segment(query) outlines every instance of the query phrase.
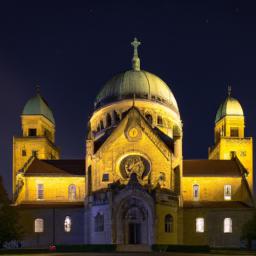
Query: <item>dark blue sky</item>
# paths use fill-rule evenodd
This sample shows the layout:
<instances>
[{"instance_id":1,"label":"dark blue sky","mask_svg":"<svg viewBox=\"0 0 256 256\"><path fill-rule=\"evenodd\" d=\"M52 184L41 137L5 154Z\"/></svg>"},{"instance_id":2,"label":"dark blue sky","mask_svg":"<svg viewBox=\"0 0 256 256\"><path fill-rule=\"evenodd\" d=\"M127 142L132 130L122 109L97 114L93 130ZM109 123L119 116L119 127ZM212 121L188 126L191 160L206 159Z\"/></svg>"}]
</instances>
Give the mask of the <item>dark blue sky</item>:
<instances>
[{"instance_id":1,"label":"dark blue sky","mask_svg":"<svg viewBox=\"0 0 256 256\"><path fill-rule=\"evenodd\" d=\"M256 71L256 6L254 1L205 1L162 1L97 1L69 1L69 5L62 1L51 1L51 5L39 5L37 0L26 6L22 0L7 6L0 4L0 107L1 112L0 135L0 175L3 175L6 187L11 192L12 148L12 135L21 135L20 116L25 102L35 94L35 85L40 83L42 95L46 98L52 109L56 120L57 144L61 149L63 158L83 158L85 153L85 140L88 117L93 110L93 100L105 82L115 74L131 67L132 50L130 43L136 35L142 41L142 45L139 50L142 68L158 75L170 86L177 100L184 125L184 158L207 158L207 149L213 142L214 119L218 106L226 97L228 84L232 85L232 95L241 101L246 117L246 134L256 136Z\"/></svg>"}]
</instances>

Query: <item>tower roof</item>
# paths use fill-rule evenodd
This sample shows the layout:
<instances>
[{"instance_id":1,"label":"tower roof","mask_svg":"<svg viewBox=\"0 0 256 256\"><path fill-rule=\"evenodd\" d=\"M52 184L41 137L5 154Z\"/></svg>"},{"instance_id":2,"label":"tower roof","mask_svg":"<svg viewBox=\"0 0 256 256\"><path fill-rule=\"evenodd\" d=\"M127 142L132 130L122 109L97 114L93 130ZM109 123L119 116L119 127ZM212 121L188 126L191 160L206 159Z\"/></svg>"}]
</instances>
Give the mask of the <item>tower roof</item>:
<instances>
[{"instance_id":1,"label":"tower roof","mask_svg":"<svg viewBox=\"0 0 256 256\"><path fill-rule=\"evenodd\" d=\"M215 122L216 123L221 119L226 116L244 116L243 110L241 106L241 105L238 100L234 98L229 95L228 96L226 99L219 107L216 115Z\"/></svg>"},{"instance_id":2,"label":"tower roof","mask_svg":"<svg viewBox=\"0 0 256 256\"><path fill-rule=\"evenodd\" d=\"M23 115L42 115L45 117L54 124L55 124L55 120L54 119L53 114L48 104L45 99L41 96L39 92L37 92L37 94L33 97L28 100L23 109L22 114Z\"/></svg>"}]
</instances>

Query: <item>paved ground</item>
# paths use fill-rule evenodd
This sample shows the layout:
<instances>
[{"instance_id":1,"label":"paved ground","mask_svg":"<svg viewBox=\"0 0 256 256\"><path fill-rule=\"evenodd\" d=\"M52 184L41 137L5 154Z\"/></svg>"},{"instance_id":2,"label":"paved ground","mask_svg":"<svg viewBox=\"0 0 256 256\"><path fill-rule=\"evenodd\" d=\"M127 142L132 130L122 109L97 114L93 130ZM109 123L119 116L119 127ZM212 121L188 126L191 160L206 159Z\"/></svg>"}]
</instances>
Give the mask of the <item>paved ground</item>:
<instances>
[{"instance_id":1,"label":"paved ground","mask_svg":"<svg viewBox=\"0 0 256 256\"><path fill-rule=\"evenodd\" d=\"M129 252L131 253L68 253L40 254L17 254L20 256L29 256L27 255L34 256L43 256L47 255L56 256L102 256L145 256L149 255L158 256L221 256L219 255L224 256L238 255L249 256L256 255L256 252L248 252L250 253L242 252L241 253L237 252L231 253L233 252L229 252L226 254L217 254L211 253L207 254L197 253L170 253L172 252L165 253L161 253L147 252L133 253ZM5 256L10 256L10 254L8 255L2 255ZM12 254L13 256L16 254Z\"/></svg>"}]
</instances>

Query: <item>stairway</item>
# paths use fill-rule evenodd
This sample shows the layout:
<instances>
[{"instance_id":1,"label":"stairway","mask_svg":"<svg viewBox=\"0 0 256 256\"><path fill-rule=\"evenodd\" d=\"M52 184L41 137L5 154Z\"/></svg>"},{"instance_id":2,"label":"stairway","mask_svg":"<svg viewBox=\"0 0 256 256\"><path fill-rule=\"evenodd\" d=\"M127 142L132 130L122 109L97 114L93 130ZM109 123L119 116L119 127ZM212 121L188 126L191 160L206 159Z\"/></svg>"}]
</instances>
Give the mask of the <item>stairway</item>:
<instances>
[{"instance_id":1,"label":"stairway","mask_svg":"<svg viewBox=\"0 0 256 256\"><path fill-rule=\"evenodd\" d=\"M120 244L118 245L117 246L117 251L120 252L149 252L151 251L151 247L149 245L145 244Z\"/></svg>"}]
</instances>

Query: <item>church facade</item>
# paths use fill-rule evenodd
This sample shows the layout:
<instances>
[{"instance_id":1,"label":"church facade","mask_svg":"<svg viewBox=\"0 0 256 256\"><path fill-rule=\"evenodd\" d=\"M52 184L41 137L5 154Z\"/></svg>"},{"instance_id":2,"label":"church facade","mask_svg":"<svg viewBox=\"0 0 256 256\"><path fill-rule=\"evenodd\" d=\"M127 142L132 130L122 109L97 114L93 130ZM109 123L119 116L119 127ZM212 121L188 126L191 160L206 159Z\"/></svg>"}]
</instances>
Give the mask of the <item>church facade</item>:
<instances>
[{"instance_id":1,"label":"church facade","mask_svg":"<svg viewBox=\"0 0 256 256\"><path fill-rule=\"evenodd\" d=\"M253 142L251 137L245 137L244 132L245 127L243 110L238 100L229 95L219 107L216 116L214 129L215 137L214 145L209 149L208 159L201 160L184 160L182 147L183 137L183 127L176 99L167 84L154 74L140 69L140 60L138 54L139 41L135 39L132 43L134 50L132 69L118 74L108 81L98 95L95 101L94 111L89 121L86 142L86 152L85 159L61 159L59 149L55 143L55 122L51 108L39 92L26 103L21 116L22 135L13 137L13 193L15 206L19 209L21 221L25 231L23 246L46 246L50 244L138 244L148 245L161 244L209 245L213 247L240 247L241 228L245 222L252 217L254 211L253 190Z\"/></svg>"}]
</instances>

